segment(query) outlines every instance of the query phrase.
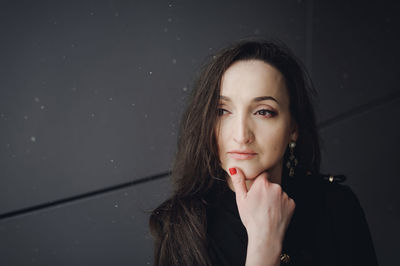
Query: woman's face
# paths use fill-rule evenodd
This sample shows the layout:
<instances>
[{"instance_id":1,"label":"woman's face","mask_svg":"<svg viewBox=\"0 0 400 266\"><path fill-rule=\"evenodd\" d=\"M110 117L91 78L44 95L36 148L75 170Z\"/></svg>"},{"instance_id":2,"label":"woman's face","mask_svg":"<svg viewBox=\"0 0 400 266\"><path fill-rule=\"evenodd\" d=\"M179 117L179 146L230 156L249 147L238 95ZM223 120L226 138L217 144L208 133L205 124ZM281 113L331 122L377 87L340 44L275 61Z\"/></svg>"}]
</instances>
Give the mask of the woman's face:
<instances>
[{"instance_id":1,"label":"woman's face","mask_svg":"<svg viewBox=\"0 0 400 266\"><path fill-rule=\"evenodd\" d=\"M216 126L216 135L221 166L227 173L230 167L237 167L241 169L246 177L246 183L249 189L255 177L265 171L269 173L270 182L281 183L282 165L283 156L291 140L296 141L298 136L297 129L289 111L289 98L283 75L277 69L261 60L244 60L236 62L228 68L222 77L221 83L217 125ZM229 176L228 184L233 189Z\"/></svg>"}]
</instances>

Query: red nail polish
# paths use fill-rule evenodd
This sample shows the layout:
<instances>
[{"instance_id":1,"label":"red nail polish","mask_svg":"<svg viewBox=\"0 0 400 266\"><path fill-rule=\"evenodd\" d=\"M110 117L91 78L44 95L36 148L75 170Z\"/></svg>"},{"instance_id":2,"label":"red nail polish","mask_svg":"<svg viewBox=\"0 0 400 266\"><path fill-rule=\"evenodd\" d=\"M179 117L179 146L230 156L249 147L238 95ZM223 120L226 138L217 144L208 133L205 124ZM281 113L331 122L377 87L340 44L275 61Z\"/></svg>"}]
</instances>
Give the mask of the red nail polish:
<instances>
[{"instance_id":1,"label":"red nail polish","mask_svg":"<svg viewBox=\"0 0 400 266\"><path fill-rule=\"evenodd\" d=\"M229 168L229 171L231 175L235 175L237 172L235 168Z\"/></svg>"}]
</instances>

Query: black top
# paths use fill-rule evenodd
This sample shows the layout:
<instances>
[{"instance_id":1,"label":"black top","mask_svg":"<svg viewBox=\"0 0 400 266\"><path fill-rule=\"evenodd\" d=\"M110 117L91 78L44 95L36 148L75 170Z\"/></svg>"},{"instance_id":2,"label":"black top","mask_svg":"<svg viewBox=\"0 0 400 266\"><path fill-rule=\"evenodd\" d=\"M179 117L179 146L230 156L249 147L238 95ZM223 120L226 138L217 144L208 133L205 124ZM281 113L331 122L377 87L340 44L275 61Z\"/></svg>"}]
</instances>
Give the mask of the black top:
<instances>
[{"instance_id":1,"label":"black top","mask_svg":"<svg viewBox=\"0 0 400 266\"><path fill-rule=\"evenodd\" d=\"M288 262L281 261L281 265L378 265L367 222L362 208L356 196L348 186L339 183L335 179L325 180L322 176L308 175L291 177L282 181L282 188L296 203L295 210L285 235L282 252L289 256ZM247 246L247 232L240 219L236 203L235 194L227 185L221 194L208 199L209 203L207 207L207 230L209 245L209 253L214 265L245 265Z\"/></svg>"}]
</instances>

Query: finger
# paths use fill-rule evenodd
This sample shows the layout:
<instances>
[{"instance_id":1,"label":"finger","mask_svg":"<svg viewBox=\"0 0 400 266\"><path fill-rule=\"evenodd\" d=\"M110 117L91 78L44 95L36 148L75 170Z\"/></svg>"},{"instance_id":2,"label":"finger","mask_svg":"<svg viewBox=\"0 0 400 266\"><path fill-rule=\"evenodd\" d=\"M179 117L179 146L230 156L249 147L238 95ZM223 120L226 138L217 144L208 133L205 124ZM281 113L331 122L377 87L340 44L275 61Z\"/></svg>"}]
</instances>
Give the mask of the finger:
<instances>
[{"instance_id":1,"label":"finger","mask_svg":"<svg viewBox=\"0 0 400 266\"><path fill-rule=\"evenodd\" d=\"M265 184L266 185L270 185L271 183L269 179L269 173L265 172L261 172L254 180L254 183L260 183L260 182Z\"/></svg>"},{"instance_id":2,"label":"finger","mask_svg":"<svg viewBox=\"0 0 400 266\"><path fill-rule=\"evenodd\" d=\"M291 198L289 198L289 202L292 208L293 211L296 207L296 204L294 200Z\"/></svg>"},{"instance_id":3,"label":"finger","mask_svg":"<svg viewBox=\"0 0 400 266\"><path fill-rule=\"evenodd\" d=\"M245 177L242 171L238 168L232 167L233 168L229 168L229 171L234 189L236 194L236 197L242 199L240 198L245 198L247 194L247 189L245 181Z\"/></svg>"}]
</instances>

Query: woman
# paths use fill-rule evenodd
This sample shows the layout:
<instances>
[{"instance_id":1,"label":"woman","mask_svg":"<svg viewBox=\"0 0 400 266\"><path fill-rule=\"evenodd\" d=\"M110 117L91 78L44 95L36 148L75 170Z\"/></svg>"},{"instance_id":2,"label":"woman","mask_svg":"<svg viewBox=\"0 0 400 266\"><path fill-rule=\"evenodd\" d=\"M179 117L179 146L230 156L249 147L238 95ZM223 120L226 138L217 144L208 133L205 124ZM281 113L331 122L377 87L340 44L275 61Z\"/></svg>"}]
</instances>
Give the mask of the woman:
<instances>
[{"instance_id":1,"label":"woman","mask_svg":"<svg viewBox=\"0 0 400 266\"><path fill-rule=\"evenodd\" d=\"M284 45L262 40L243 40L217 53L202 70L181 121L177 152L172 171L174 191L171 197L154 210L150 218L150 229L155 241L155 265L368 265L377 265L376 258L367 223L358 200L350 188L338 182L337 177L320 174L320 154L319 139L311 97L317 95L306 72L294 55Z\"/></svg>"}]
</instances>

